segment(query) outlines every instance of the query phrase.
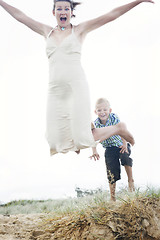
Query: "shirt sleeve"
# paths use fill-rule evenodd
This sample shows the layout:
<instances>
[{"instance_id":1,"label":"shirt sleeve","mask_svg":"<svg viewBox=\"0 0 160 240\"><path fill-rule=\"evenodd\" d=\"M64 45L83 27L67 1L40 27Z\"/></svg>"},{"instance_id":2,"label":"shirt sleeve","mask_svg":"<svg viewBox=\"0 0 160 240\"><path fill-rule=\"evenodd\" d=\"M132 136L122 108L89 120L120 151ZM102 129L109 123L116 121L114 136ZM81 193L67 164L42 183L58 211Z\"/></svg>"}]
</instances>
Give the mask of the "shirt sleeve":
<instances>
[{"instance_id":1,"label":"shirt sleeve","mask_svg":"<svg viewBox=\"0 0 160 240\"><path fill-rule=\"evenodd\" d=\"M120 121L119 117L117 116L119 115L117 115L113 113L112 112L111 118L112 124L115 125L119 123Z\"/></svg>"},{"instance_id":2,"label":"shirt sleeve","mask_svg":"<svg viewBox=\"0 0 160 240\"><path fill-rule=\"evenodd\" d=\"M98 118L94 121L94 124L96 128L100 128L101 126L101 125Z\"/></svg>"}]
</instances>

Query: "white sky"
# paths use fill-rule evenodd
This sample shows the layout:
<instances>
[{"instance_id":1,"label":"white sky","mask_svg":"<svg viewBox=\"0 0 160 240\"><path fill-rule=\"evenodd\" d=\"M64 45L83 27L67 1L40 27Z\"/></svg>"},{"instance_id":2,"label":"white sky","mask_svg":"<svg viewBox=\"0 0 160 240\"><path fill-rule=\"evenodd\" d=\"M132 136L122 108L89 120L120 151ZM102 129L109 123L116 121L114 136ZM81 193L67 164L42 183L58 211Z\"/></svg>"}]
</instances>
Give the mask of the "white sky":
<instances>
[{"instance_id":1,"label":"white sky","mask_svg":"<svg viewBox=\"0 0 160 240\"><path fill-rule=\"evenodd\" d=\"M104 150L99 144L98 149L101 156L100 161L96 162L88 160L91 153L91 149L82 150L78 156L74 153L60 154L50 157L48 144L45 138L45 121L48 75L48 62L45 51L45 43L44 38L14 20L0 7L0 27L1 31L0 46L0 144L0 203L16 199L39 199L54 198L70 196L75 196L74 190L75 186L94 189L98 187L108 188L103 154ZM94 114L94 103L98 97L107 97L111 104L113 112L117 113L122 121L126 122L129 129L135 136L136 144L132 149L132 157L134 161L133 171L136 185L141 187L149 185L160 186L159 170L160 166L159 146L160 122L160 47L160 3L156 0L156 4L143 3L115 21L89 34L83 46L82 62L90 86L93 120L97 117ZM21 10L31 17L46 24L55 26L56 22L52 14L52 0L39 1L35 0L24 1L20 0L6 1ZM73 20L74 24L93 18L127 2L115 0L85 0L81 6L77 7L76 13L77 18ZM117 183L118 187L127 184L126 174L122 168L122 180Z\"/></svg>"}]
</instances>

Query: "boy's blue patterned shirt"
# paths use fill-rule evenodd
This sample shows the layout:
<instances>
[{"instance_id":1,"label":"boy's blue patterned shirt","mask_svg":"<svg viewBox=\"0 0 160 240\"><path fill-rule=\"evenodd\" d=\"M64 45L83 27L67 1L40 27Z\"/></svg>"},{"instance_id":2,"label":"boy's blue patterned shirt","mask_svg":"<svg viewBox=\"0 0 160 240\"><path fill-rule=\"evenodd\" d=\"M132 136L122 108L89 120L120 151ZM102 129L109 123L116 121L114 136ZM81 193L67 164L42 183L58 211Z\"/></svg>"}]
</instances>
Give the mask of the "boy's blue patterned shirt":
<instances>
[{"instance_id":1,"label":"boy's blue patterned shirt","mask_svg":"<svg viewBox=\"0 0 160 240\"><path fill-rule=\"evenodd\" d=\"M96 128L100 128L108 126L115 125L120 122L120 121L117 115L113 113L110 113L108 118L106 124L104 125L101 123L100 118L97 118L94 122ZM104 149L105 148L114 146L119 147L123 145L123 143L121 137L119 135L115 135L107 139L100 143L103 145Z\"/></svg>"}]
</instances>

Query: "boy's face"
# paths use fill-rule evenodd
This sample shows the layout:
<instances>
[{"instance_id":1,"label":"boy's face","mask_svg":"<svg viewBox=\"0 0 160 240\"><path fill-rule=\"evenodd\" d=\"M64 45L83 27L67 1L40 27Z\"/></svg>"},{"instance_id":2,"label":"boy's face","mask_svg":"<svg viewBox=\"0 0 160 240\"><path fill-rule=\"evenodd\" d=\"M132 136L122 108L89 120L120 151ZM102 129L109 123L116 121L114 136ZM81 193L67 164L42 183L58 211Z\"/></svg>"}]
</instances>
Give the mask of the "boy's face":
<instances>
[{"instance_id":1,"label":"boy's face","mask_svg":"<svg viewBox=\"0 0 160 240\"><path fill-rule=\"evenodd\" d=\"M112 109L108 105L107 103L99 103L101 104L97 104L95 112L98 116L100 119L102 124L105 124L108 118L110 113L111 113Z\"/></svg>"}]
</instances>

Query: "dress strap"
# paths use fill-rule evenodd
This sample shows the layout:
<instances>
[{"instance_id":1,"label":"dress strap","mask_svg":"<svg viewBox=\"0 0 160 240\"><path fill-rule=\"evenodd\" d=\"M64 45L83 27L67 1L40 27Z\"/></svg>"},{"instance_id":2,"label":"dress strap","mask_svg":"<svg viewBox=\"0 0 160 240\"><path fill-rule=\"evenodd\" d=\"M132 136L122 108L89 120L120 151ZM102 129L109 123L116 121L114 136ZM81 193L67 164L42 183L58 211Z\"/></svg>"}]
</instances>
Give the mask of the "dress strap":
<instances>
[{"instance_id":1,"label":"dress strap","mask_svg":"<svg viewBox=\"0 0 160 240\"><path fill-rule=\"evenodd\" d=\"M72 25L71 24L72 28L72 35L74 32L74 26Z\"/></svg>"},{"instance_id":2,"label":"dress strap","mask_svg":"<svg viewBox=\"0 0 160 240\"><path fill-rule=\"evenodd\" d=\"M48 33L47 38L49 38L52 33L54 29L52 28L50 32Z\"/></svg>"}]
</instances>

